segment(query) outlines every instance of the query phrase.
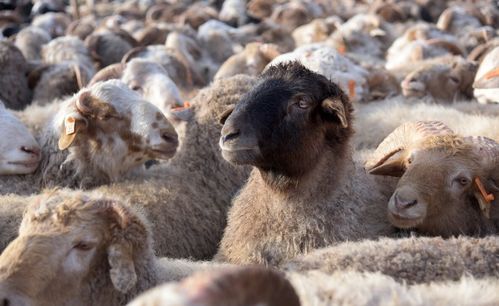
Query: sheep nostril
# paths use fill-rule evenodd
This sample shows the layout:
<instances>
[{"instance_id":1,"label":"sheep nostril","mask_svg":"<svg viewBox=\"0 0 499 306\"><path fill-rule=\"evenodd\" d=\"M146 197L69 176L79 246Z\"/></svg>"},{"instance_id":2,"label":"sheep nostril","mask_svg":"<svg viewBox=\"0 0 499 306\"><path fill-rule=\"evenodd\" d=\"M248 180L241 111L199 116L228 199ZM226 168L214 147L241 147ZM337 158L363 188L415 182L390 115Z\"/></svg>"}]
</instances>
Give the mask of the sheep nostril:
<instances>
[{"instance_id":1,"label":"sheep nostril","mask_svg":"<svg viewBox=\"0 0 499 306\"><path fill-rule=\"evenodd\" d=\"M40 154L40 149L36 147L30 147L22 146L21 149L23 152L37 156L41 155Z\"/></svg>"},{"instance_id":2,"label":"sheep nostril","mask_svg":"<svg viewBox=\"0 0 499 306\"><path fill-rule=\"evenodd\" d=\"M7 298L3 298L1 301L1 306L10 306L10 302Z\"/></svg>"},{"instance_id":3,"label":"sheep nostril","mask_svg":"<svg viewBox=\"0 0 499 306\"><path fill-rule=\"evenodd\" d=\"M176 136L173 136L169 134L164 134L161 136L164 141L175 144L178 143L178 140Z\"/></svg>"},{"instance_id":4,"label":"sheep nostril","mask_svg":"<svg viewBox=\"0 0 499 306\"><path fill-rule=\"evenodd\" d=\"M418 202L416 199L411 201L406 200L402 199L398 196L396 196L395 199L395 204L396 208L401 210L403 209L407 209L411 207L416 205Z\"/></svg>"},{"instance_id":5,"label":"sheep nostril","mask_svg":"<svg viewBox=\"0 0 499 306\"><path fill-rule=\"evenodd\" d=\"M235 130L237 131L229 133L228 134L223 136L223 141L224 143L231 140L236 138L240 135L240 131L239 130Z\"/></svg>"}]
</instances>

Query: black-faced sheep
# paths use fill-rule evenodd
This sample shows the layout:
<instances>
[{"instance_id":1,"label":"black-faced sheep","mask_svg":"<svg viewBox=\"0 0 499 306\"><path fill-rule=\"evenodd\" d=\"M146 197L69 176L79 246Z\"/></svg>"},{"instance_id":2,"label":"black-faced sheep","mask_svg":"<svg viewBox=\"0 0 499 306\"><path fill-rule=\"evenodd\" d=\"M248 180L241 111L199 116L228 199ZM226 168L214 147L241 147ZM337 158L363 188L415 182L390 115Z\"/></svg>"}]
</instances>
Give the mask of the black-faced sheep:
<instances>
[{"instance_id":1,"label":"black-faced sheep","mask_svg":"<svg viewBox=\"0 0 499 306\"><path fill-rule=\"evenodd\" d=\"M223 157L235 165L250 165L254 167L248 182L234 199L218 254L216 259L236 263L262 263L270 265L277 265L300 254L344 240L354 240L392 234L393 229L386 220L386 204L390 187L382 187L353 162L349 142L353 133L352 122L352 106L347 97L339 87L321 75L312 72L297 62L271 67L264 73L259 83L239 101L232 113L227 112L220 142Z\"/></svg>"},{"instance_id":2,"label":"black-faced sheep","mask_svg":"<svg viewBox=\"0 0 499 306\"><path fill-rule=\"evenodd\" d=\"M388 204L388 215L391 223L400 228L414 228L420 233L428 235L437 235L445 237L462 234L471 235L483 235L496 233L499 216L499 211L496 207L495 197L499 197L499 173L499 144L487 138L473 137L464 138L455 134L447 127L440 122L411 122L398 127L381 143L366 164L369 173L376 175L386 175L400 177L398 184Z\"/></svg>"}]
</instances>

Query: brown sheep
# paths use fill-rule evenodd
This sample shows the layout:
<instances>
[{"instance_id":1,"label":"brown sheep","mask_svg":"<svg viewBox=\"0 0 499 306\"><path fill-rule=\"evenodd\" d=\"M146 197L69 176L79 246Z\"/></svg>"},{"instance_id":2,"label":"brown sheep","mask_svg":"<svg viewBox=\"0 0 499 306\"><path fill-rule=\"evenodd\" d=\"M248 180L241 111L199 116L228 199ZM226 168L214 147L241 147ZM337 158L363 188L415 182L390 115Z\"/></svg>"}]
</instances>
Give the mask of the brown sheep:
<instances>
[{"instance_id":1,"label":"brown sheep","mask_svg":"<svg viewBox=\"0 0 499 306\"><path fill-rule=\"evenodd\" d=\"M390 182L385 182L386 186L370 179L363 169L353 162L349 144L353 132L352 123L352 106L347 97L339 87L321 75L312 72L296 62L271 66L262 76L260 82L240 100L232 113L227 112L220 142L223 157L235 165L250 165L254 167L248 182L234 199L223 238L216 259L233 263L261 263L269 265L277 265L300 254L344 240L355 240L393 234L393 229L386 219L386 204L392 191Z\"/></svg>"},{"instance_id":2,"label":"brown sheep","mask_svg":"<svg viewBox=\"0 0 499 306\"><path fill-rule=\"evenodd\" d=\"M112 198L90 197L78 191L57 190L48 192L33 199L26 211L19 230L19 236L9 244L0 257L0 300L3 304L46 305L123 305L139 293L151 287L166 281L178 280L198 270L209 269L215 264L158 258L154 255L149 224L141 214L133 210L130 205Z\"/></svg>"},{"instance_id":3,"label":"brown sheep","mask_svg":"<svg viewBox=\"0 0 499 306\"><path fill-rule=\"evenodd\" d=\"M375 175L385 175L401 177L388 205L390 223L400 228L414 228L420 233L428 235L439 235L445 237L462 234L471 235L482 235L496 233L497 229L494 224L499 225L499 210L495 207L499 201L494 201L494 195L499 199L499 175L497 171L499 164L499 144L492 140L484 138L460 137L440 122L410 122L399 127L380 144L367 164L368 172ZM484 193L479 191L483 183Z\"/></svg>"}]
</instances>

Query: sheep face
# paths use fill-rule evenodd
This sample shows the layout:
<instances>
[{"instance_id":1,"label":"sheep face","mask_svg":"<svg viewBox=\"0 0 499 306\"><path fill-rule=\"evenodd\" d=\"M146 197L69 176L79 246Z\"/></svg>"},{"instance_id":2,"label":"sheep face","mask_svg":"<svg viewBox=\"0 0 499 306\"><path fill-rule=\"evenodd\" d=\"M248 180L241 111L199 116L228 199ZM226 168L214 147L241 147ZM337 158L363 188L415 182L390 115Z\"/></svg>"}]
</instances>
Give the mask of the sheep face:
<instances>
[{"instance_id":1,"label":"sheep face","mask_svg":"<svg viewBox=\"0 0 499 306\"><path fill-rule=\"evenodd\" d=\"M463 141L461 137L454 135L428 137L413 147L406 150L400 150L389 157L375 169L371 169L370 173L386 175L401 176L397 187L388 203L388 214L390 222L395 226L401 228L415 228L427 234L449 236L468 232L480 227L483 221L480 210L479 202L481 196L477 191L474 179L478 177L487 185L490 192L496 190L490 179L490 169L484 169L480 164L480 157L475 154L473 146Z\"/></svg>"},{"instance_id":2,"label":"sheep face","mask_svg":"<svg viewBox=\"0 0 499 306\"><path fill-rule=\"evenodd\" d=\"M126 292L135 286L137 278L133 260L134 256L141 256L141 247L147 246L149 234L142 220L119 202L105 199L93 199L78 192L72 193L68 191L54 191L37 197L29 206L19 230L19 237L11 242L0 257L0 300L10 305L73 305L92 304L91 299L99 299L95 296L90 297L90 291L106 290ZM98 280L98 284L89 284Z\"/></svg>"},{"instance_id":3,"label":"sheep face","mask_svg":"<svg viewBox=\"0 0 499 306\"><path fill-rule=\"evenodd\" d=\"M421 68L411 73L401 82L401 86L403 95L408 96L422 97L428 95L438 100L445 101L453 101L460 95L471 97L473 80L475 74L477 70L477 65L471 62L460 61L456 62L451 65L432 65Z\"/></svg>"},{"instance_id":4,"label":"sheep face","mask_svg":"<svg viewBox=\"0 0 499 306\"><path fill-rule=\"evenodd\" d=\"M104 82L98 82L88 89L83 90L65 104L56 116L53 129L59 133L59 150L69 149L72 160L86 161L109 176L111 182L132 168L137 166L150 159L168 159L172 157L178 145L177 135L173 127L157 107L141 99L139 95L128 88L123 82L116 80L112 80Z\"/></svg>"},{"instance_id":5,"label":"sheep face","mask_svg":"<svg viewBox=\"0 0 499 306\"><path fill-rule=\"evenodd\" d=\"M268 170L291 177L296 177L304 174L316 163L325 147L345 142L351 133L350 124L350 118L351 106L347 97L337 85L329 81L321 75L312 72L297 62L287 63L270 67L263 75L263 79L259 84L243 97L232 112L227 112L222 119L224 125L220 142L223 157L228 161L237 164L245 164L252 165L264 170Z\"/></svg>"},{"instance_id":6,"label":"sheep face","mask_svg":"<svg viewBox=\"0 0 499 306\"><path fill-rule=\"evenodd\" d=\"M2 140L0 143L0 175L19 174L26 174L34 172L40 163L40 148L37 142L22 122L6 109L2 102L0 102L0 129L2 136Z\"/></svg>"},{"instance_id":7,"label":"sheep face","mask_svg":"<svg viewBox=\"0 0 499 306\"><path fill-rule=\"evenodd\" d=\"M132 59L127 65L124 71L122 79L131 89L142 95L145 99L158 107L164 113L175 107L183 104L181 99L179 90L175 84L170 78L167 71L159 64L152 61L140 59Z\"/></svg>"}]
</instances>

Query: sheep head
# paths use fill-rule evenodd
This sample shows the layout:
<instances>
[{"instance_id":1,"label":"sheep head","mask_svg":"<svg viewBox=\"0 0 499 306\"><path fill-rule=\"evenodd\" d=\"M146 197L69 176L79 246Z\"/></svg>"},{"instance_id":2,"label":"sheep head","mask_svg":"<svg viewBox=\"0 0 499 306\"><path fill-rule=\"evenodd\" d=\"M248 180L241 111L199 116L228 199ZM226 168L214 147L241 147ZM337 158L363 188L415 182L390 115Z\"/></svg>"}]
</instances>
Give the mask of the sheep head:
<instances>
[{"instance_id":1,"label":"sheep head","mask_svg":"<svg viewBox=\"0 0 499 306\"><path fill-rule=\"evenodd\" d=\"M402 92L404 96L411 96L422 97L428 95L440 101L454 101L460 95L471 97L473 92L472 91L473 80L478 67L476 63L460 59L456 59L452 64L431 64L420 68L406 76L406 77L401 83Z\"/></svg>"},{"instance_id":2,"label":"sheep head","mask_svg":"<svg viewBox=\"0 0 499 306\"><path fill-rule=\"evenodd\" d=\"M117 80L111 80L104 82L98 82L88 89L84 89L65 103L54 119L54 128L59 135L58 146L60 150L69 149L70 159L88 163L80 167L94 167L109 176L111 182L132 168L137 166L150 159L168 159L172 157L178 145L177 135L173 127L157 107L142 99L122 82Z\"/></svg>"},{"instance_id":3,"label":"sheep head","mask_svg":"<svg viewBox=\"0 0 499 306\"><path fill-rule=\"evenodd\" d=\"M118 201L99 197L90 197L80 192L73 192L66 190L56 190L47 192L37 197L29 204L19 230L19 236L9 244L0 257L0 300L10 305L72 305L85 303L92 304L91 300L99 301L98 291L124 293L136 286L137 278L135 260L150 251L150 232L143 219L129 208ZM92 298L89 290L92 290Z\"/></svg>"},{"instance_id":4,"label":"sheep head","mask_svg":"<svg viewBox=\"0 0 499 306\"><path fill-rule=\"evenodd\" d=\"M41 155L40 153L41 149L38 143L23 123L5 108L4 104L0 101L0 132L2 140L0 143L0 175L21 174L27 174L35 171L39 164Z\"/></svg>"},{"instance_id":5,"label":"sheep head","mask_svg":"<svg viewBox=\"0 0 499 306\"><path fill-rule=\"evenodd\" d=\"M178 283L168 284L154 289L133 300L130 306L156 305L187 306L193 305L202 306L255 306L259 305L278 306L300 306L299 299L291 283L285 278L284 274L275 270L256 266L248 266L223 269L196 274Z\"/></svg>"},{"instance_id":6,"label":"sheep head","mask_svg":"<svg viewBox=\"0 0 499 306\"><path fill-rule=\"evenodd\" d=\"M332 148L343 147L352 133L351 118L352 107L347 97L339 87L322 76L309 70L297 62L272 66L262 75L262 80L251 91L244 95L234 109L227 112L222 116L223 127L220 142L223 157L232 164L252 165L264 171L269 171L274 174L297 178L306 173L316 164L326 147Z\"/></svg>"},{"instance_id":7,"label":"sheep head","mask_svg":"<svg viewBox=\"0 0 499 306\"><path fill-rule=\"evenodd\" d=\"M427 234L448 236L463 233L476 234L481 232L488 221L484 217L488 216L490 198L486 199L478 189L476 179L485 184L484 188L490 192L498 193L497 180L498 146L494 141L486 142L461 137L455 134L441 122L419 122L415 123L407 123L399 127L382 142L366 165L370 174L402 177L388 204L389 218L392 224L400 228L415 228Z\"/></svg>"}]
</instances>

